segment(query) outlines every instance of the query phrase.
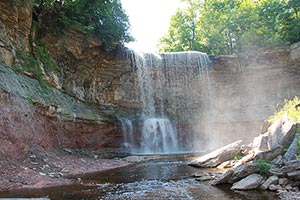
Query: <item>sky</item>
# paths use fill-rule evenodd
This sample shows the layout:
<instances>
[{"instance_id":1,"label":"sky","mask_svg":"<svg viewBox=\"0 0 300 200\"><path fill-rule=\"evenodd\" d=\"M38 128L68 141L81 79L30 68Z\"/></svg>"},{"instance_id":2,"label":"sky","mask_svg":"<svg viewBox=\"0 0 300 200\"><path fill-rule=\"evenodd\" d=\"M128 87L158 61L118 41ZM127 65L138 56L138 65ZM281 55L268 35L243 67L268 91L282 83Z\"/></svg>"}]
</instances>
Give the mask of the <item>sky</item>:
<instances>
[{"instance_id":1,"label":"sky","mask_svg":"<svg viewBox=\"0 0 300 200\"><path fill-rule=\"evenodd\" d=\"M147 53L154 53L158 51L157 46L160 38L166 34L168 30L171 17L181 5L180 0L121 0L123 8L129 17L131 27L130 31L132 36L134 37L136 41L126 44L126 46L135 50Z\"/></svg>"}]
</instances>

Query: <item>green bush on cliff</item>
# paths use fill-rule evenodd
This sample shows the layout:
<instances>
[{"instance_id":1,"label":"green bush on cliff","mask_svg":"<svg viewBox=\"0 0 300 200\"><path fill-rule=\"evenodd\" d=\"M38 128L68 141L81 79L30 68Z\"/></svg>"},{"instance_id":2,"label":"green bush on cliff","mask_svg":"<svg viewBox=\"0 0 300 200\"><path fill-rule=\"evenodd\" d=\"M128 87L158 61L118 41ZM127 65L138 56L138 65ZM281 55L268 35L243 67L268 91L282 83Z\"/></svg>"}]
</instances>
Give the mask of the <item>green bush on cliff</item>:
<instances>
[{"instance_id":1,"label":"green bush on cliff","mask_svg":"<svg viewBox=\"0 0 300 200\"><path fill-rule=\"evenodd\" d=\"M22 51L17 51L17 57L19 61L16 67L21 70L25 70L33 74L39 81L42 87L42 88L46 89L48 87L46 83L43 79L43 72L41 66L41 65L46 69L53 69L58 71L59 67L56 63L51 57L48 53L45 48L45 42L41 40L38 40L34 41L33 49L31 53L26 53Z\"/></svg>"},{"instance_id":2,"label":"green bush on cliff","mask_svg":"<svg viewBox=\"0 0 300 200\"><path fill-rule=\"evenodd\" d=\"M285 100L283 108L278 111L278 112L273 115L269 117L269 121L272 122L281 117L285 114L287 113L288 117L294 122L300 122L300 101L298 97L296 95L293 100Z\"/></svg>"},{"instance_id":3,"label":"green bush on cliff","mask_svg":"<svg viewBox=\"0 0 300 200\"><path fill-rule=\"evenodd\" d=\"M260 159L255 161L254 160L254 165L255 165L259 173L264 176L267 176L271 168L271 166L269 162L269 161L264 160Z\"/></svg>"},{"instance_id":4,"label":"green bush on cliff","mask_svg":"<svg viewBox=\"0 0 300 200\"><path fill-rule=\"evenodd\" d=\"M117 44L132 41L133 39L128 31L130 26L128 18L122 7L120 0L93 0L89 1L83 0L66 0L62 1L58 0L51 0L47 1L41 0L34 0L35 5L34 12L36 16L42 23L42 31L45 31L49 33L65 33L70 29L79 31L80 32L87 36L91 36L95 37L100 41L106 49L114 49Z\"/></svg>"}]
</instances>

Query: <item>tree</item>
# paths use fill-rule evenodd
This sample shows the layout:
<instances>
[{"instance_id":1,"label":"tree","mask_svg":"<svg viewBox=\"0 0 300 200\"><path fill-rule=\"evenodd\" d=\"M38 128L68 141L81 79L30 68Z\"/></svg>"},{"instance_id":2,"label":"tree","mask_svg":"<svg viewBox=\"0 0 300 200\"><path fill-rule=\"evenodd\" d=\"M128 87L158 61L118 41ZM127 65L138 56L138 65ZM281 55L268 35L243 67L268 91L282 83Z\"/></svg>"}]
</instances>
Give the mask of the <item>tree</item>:
<instances>
[{"instance_id":1,"label":"tree","mask_svg":"<svg viewBox=\"0 0 300 200\"><path fill-rule=\"evenodd\" d=\"M300 1L296 0L206 0L202 1L196 0L186 0L188 7L187 9L181 9L173 16L168 34L163 37L160 44L160 51L196 50L203 51L212 54L236 54L245 48L267 47L289 43L293 43L299 41L300 37L300 21L299 17L300 7Z\"/></svg>"},{"instance_id":2,"label":"tree","mask_svg":"<svg viewBox=\"0 0 300 200\"><path fill-rule=\"evenodd\" d=\"M291 44L292 43L299 42L300 40L300 1L298 0L288 0L286 4L283 6L284 10L284 12L280 13L278 17L279 23L279 33L282 39L287 41L287 42Z\"/></svg>"},{"instance_id":3,"label":"tree","mask_svg":"<svg viewBox=\"0 0 300 200\"><path fill-rule=\"evenodd\" d=\"M160 46L160 51L177 51L198 50L196 42L197 40L196 35L196 31L198 18L199 8L200 4L196 1L186 0L187 8L183 9L178 9L175 14L171 19L169 30L167 35L161 38L159 46Z\"/></svg>"},{"instance_id":4,"label":"tree","mask_svg":"<svg viewBox=\"0 0 300 200\"><path fill-rule=\"evenodd\" d=\"M34 0L34 10L36 17L40 19L42 28L42 31L46 31L58 34L67 32L70 29L74 29L88 36L96 36L103 44L108 49L114 48L118 42L122 44L133 40L128 31L130 26L128 17L122 8L120 0Z\"/></svg>"}]
</instances>

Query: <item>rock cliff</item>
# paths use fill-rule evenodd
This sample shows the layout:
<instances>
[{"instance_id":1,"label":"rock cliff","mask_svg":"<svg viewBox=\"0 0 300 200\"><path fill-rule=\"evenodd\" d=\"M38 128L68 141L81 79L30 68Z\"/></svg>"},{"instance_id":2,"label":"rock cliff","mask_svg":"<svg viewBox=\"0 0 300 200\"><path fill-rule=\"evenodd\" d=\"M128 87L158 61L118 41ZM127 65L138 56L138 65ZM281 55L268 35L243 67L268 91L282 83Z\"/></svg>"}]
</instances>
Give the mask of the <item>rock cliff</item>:
<instances>
[{"instance_id":1,"label":"rock cliff","mask_svg":"<svg viewBox=\"0 0 300 200\"><path fill-rule=\"evenodd\" d=\"M64 141L55 140L54 144L65 144L73 148L88 147L98 148L107 147L117 147L120 142L120 132L116 125L115 110L120 111L119 107L130 109L139 109L141 104L137 84L136 61L133 52L121 46L113 51L108 52L103 49L101 42L91 38L87 38L77 32L71 31L62 36L55 35L45 32L37 36L32 21L32 9L30 5L14 6L5 0L0 0L0 59L6 66L11 66L18 61L16 55L17 51L30 52L35 44L31 39L37 39L45 41L45 48L60 67L58 71L49 71L45 68L44 78L54 85L62 92L63 96L53 93L58 99L48 102L49 95L44 96L36 101L31 102L27 99L34 98L38 92L28 97L23 95L24 91L14 91L2 85L3 95L9 95L13 100L3 103L3 107L18 98L17 102L26 100L24 104L38 110L42 109L37 118L50 119L48 123L55 123L50 127L65 127L60 130L54 128L41 131L50 135L64 134L69 135ZM227 56L211 57L212 63L212 69L208 71L208 82L200 86L195 83L200 77L186 81L193 89L188 95L193 96L191 101L187 103L185 98L177 101L177 108L168 104L175 96L165 95L166 109L170 115L177 109L185 110L181 103L192 105L187 113L181 114L179 127L185 127L180 130L181 134L192 134L191 141L201 148L213 148L238 139L250 140L257 132L262 121L275 111L277 103L299 94L299 60L299 44L295 44L290 47L280 47L276 48L244 51L239 57ZM85 124L91 137L84 137L82 133L80 141L73 138L74 131L81 123ZM73 97L73 102L79 101L78 105L67 109L68 113L63 114L59 113L70 105L63 100ZM178 97L185 97L187 93L179 93L187 90L178 86L172 88ZM14 71L1 67L5 77L14 76ZM201 99L198 94L204 91L210 95L210 99ZM48 109L55 117L40 115ZM85 111L80 114L76 108L85 106ZM59 120L62 115L69 119L65 123ZM63 126L64 123L71 125L75 127L72 131L70 126ZM103 113L102 105L108 105ZM90 117L86 113L93 113L92 121ZM97 135L100 139L90 140ZM14 80L4 79L3 83ZM28 87L38 87L37 83ZM110 118L109 123L102 118ZM76 118L76 124L71 120ZM35 132L33 127L31 132Z\"/></svg>"}]
</instances>

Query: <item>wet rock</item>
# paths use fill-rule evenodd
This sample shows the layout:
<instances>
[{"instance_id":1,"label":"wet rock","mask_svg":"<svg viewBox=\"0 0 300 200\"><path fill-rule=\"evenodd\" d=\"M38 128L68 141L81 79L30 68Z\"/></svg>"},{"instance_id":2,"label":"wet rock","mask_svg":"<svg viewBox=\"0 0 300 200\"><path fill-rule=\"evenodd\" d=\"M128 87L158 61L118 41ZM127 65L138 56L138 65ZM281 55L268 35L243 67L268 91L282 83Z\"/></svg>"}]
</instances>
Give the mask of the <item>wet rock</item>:
<instances>
[{"instance_id":1,"label":"wet rock","mask_svg":"<svg viewBox=\"0 0 300 200\"><path fill-rule=\"evenodd\" d=\"M264 190L268 189L271 184L277 184L279 180L280 179L276 176L272 176L270 177L261 185L261 189L265 189Z\"/></svg>"},{"instance_id":2,"label":"wet rock","mask_svg":"<svg viewBox=\"0 0 300 200\"><path fill-rule=\"evenodd\" d=\"M245 178L235 183L231 189L238 190L245 190L254 189L258 187L261 183L263 181L263 177L259 174L251 174Z\"/></svg>"},{"instance_id":3,"label":"wet rock","mask_svg":"<svg viewBox=\"0 0 300 200\"><path fill-rule=\"evenodd\" d=\"M225 146L210 153L200 157L194 160L190 163L188 165L201 168L210 167L215 167L224 162L230 160L241 151L241 145L242 141L240 140Z\"/></svg>"}]
</instances>

